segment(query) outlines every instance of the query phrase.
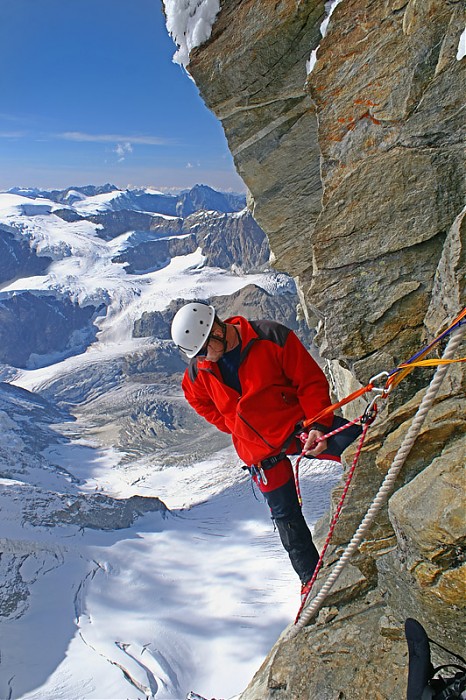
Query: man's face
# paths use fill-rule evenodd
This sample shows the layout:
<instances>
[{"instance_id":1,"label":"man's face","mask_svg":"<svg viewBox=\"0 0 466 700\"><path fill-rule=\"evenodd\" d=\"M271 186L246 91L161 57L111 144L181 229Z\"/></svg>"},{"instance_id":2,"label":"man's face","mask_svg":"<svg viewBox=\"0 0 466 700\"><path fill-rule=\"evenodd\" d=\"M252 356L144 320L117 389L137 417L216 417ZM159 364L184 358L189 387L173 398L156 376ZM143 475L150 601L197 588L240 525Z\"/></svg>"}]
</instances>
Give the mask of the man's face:
<instances>
[{"instance_id":1,"label":"man's face","mask_svg":"<svg viewBox=\"0 0 466 700\"><path fill-rule=\"evenodd\" d=\"M206 343L198 354L208 360L216 363L224 354L224 345L222 329L215 321Z\"/></svg>"}]
</instances>

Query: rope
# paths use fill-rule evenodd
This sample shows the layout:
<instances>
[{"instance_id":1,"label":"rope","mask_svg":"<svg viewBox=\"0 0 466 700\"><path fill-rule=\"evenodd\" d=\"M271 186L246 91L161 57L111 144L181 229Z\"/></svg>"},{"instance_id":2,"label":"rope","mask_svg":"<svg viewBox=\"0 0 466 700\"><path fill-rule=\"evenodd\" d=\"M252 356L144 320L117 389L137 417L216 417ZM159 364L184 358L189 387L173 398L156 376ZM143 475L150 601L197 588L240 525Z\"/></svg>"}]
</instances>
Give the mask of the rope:
<instances>
[{"instance_id":1,"label":"rope","mask_svg":"<svg viewBox=\"0 0 466 700\"><path fill-rule=\"evenodd\" d=\"M393 490L395 481L421 429L428 412L432 406L448 368L449 364L440 364L424 396L414 417L410 427L378 492L352 539L338 562L317 595L305 610L293 628L288 633L286 639L292 639L298 634L300 630L318 611L327 597L332 586L349 560L364 538L377 515ZM455 353L460 343L465 327L459 325L456 333L452 334L442 359L450 359Z\"/></svg>"},{"instance_id":2,"label":"rope","mask_svg":"<svg viewBox=\"0 0 466 700\"><path fill-rule=\"evenodd\" d=\"M422 361L422 358L429 353L434 346L465 323L466 311L466 306L462 310L448 327L428 344L427 346L416 353L404 363L390 372L386 384L387 389L391 389L398 385L416 366L431 366L442 361L436 360L432 360ZM457 360L449 360L449 362L460 362L465 361L465 357Z\"/></svg>"},{"instance_id":3,"label":"rope","mask_svg":"<svg viewBox=\"0 0 466 700\"><path fill-rule=\"evenodd\" d=\"M324 417L332 413L337 409L343 406L365 394L373 390L375 385L370 381L366 386L362 387L341 400L327 407L311 418L303 421L303 427L305 428L310 426L315 422L319 422Z\"/></svg>"}]
</instances>

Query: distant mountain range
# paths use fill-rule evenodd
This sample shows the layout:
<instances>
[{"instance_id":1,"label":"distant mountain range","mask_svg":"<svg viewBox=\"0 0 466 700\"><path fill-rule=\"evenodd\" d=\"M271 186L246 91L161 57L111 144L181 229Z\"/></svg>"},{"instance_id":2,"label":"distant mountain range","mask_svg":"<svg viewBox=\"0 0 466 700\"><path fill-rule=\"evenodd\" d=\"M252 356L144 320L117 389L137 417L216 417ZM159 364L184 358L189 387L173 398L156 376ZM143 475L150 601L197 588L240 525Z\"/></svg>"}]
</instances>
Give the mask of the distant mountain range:
<instances>
[{"instance_id":1,"label":"distant mountain range","mask_svg":"<svg viewBox=\"0 0 466 700\"><path fill-rule=\"evenodd\" d=\"M186 301L197 299L214 303L221 317L242 314L252 318L272 318L288 324L310 346L312 337L304 323L297 318L298 299L293 279L269 268L269 245L265 235L244 206L244 197L220 193L202 185L176 196L145 190L120 190L106 184L51 192L16 189L0 194L0 379L40 390L41 400L48 400L67 412L79 406L104 430L109 420L124 425L114 445L130 453L154 452L154 435L158 435L158 448L165 449L171 442L174 428L184 427L187 444L196 430L196 420L187 415L184 403L159 397L170 388L170 393L179 393L179 377L186 364L169 338L172 315ZM111 397L112 408L103 410L101 401ZM128 404L135 419L128 426ZM181 210L185 215L167 213Z\"/></svg>"},{"instance_id":2,"label":"distant mountain range","mask_svg":"<svg viewBox=\"0 0 466 700\"><path fill-rule=\"evenodd\" d=\"M89 210L95 207L95 212L109 210L130 210L184 217L201 210L222 212L227 213L242 210L246 204L246 195L219 192L206 185L196 185L189 190L182 191L178 194L166 194L150 188L139 188L120 190L114 185L108 183L100 186L93 185L72 187L61 190L26 189L17 187L10 189L8 193L15 194L34 199L43 198L68 207L81 203L83 208Z\"/></svg>"}]
</instances>

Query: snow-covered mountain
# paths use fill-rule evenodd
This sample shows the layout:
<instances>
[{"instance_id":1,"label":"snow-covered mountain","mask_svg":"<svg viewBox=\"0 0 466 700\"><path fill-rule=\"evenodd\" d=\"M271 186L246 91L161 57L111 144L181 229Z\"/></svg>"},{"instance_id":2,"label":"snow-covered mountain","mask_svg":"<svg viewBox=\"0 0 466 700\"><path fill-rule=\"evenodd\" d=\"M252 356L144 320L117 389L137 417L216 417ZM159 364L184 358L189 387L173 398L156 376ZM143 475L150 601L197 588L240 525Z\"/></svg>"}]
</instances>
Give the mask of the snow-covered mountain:
<instances>
[{"instance_id":1,"label":"snow-covered mountain","mask_svg":"<svg viewBox=\"0 0 466 700\"><path fill-rule=\"evenodd\" d=\"M119 190L83 196L65 207L55 200L67 199L71 189L62 196L55 192L48 199L44 193L0 193L0 363L28 369L47 365L85 350L96 342L123 342L131 339L134 322L146 311L163 311L174 297L189 298L236 292L247 284L260 282L260 287L270 292L280 287L284 291L293 291L293 285L284 281L284 277L266 271L269 252L264 234L246 210L236 211L241 198L236 197L230 211L198 209L191 211L196 206L227 206L228 197L204 187L178 197ZM189 202L189 215L183 217L154 212L159 197L165 210L165 200L172 199L173 211L181 204L184 210ZM144 211L138 206L149 198L153 199L151 212Z\"/></svg>"},{"instance_id":2,"label":"snow-covered mountain","mask_svg":"<svg viewBox=\"0 0 466 700\"><path fill-rule=\"evenodd\" d=\"M264 508L256 499L226 436L207 426L185 403L179 384L185 363L168 337L172 315L186 299L212 300L222 317L237 313L282 320L311 340L296 316L297 298L292 279L269 269L267 239L244 207L244 199L200 187L178 196L146 190L120 190L108 185L98 188L70 188L59 193L17 189L0 195L0 379L0 570L4 584L0 592L0 697L33 700L88 698L184 698L189 690L225 698L239 692L247 683L266 650L295 612L298 587ZM302 479L313 521L325 509L330 487L339 471L315 464Z\"/></svg>"},{"instance_id":3,"label":"snow-covered mountain","mask_svg":"<svg viewBox=\"0 0 466 700\"><path fill-rule=\"evenodd\" d=\"M226 213L243 210L246 203L245 195L219 192L205 185L197 185L190 189L177 194L169 194L150 188L136 188L121 190L114 185L108 183L101 186L92 186L70 187L63 190L50 190L12 188L7 192L34 199L41 198L69 207L74 204L77 212L98 213L106 211L129 210L157 213L161 215L178 216L184 217L199 210L214 211Z\"/></svg>"}]
</instances>

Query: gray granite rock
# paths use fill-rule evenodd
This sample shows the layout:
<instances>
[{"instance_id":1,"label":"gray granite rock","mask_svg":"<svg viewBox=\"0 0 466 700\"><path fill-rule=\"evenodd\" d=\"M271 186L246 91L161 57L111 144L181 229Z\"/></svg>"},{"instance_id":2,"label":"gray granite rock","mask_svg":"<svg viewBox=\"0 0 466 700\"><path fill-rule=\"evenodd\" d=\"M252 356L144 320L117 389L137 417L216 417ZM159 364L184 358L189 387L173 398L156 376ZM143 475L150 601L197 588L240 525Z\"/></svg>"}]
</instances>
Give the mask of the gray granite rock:
<instances>
[{"instance_id":1,"label":"gray granite rock","mask_svg":"<svg viewBox=\"0 0 466 700\"><path fill-rule=\"evenodd\" d=\"M268 236L275 265L295 276L307 322L317 323L317 342L338 399L367 382L373 375L396 367L444 329L464 306L466 276L464 214L465 176L463 108L466 60L455 58L465 18L463 2L436 0L346 0L335 7L324 39L319 34L325 3L310 0L266 6L258 0L224 0L209 41L192 52L188 68L207 104L221 120L238 170L250 190L249 207ZM452 365L430 415L397 481L390 508L384 507L352 562L365 583L347 597L330 601L338 612L311 625L290 641L279 640L241 698L247 700L326 698L401 700L406 696L407 648L403 636L403 618L413 614L445 646L457 645L465 616L460 601L464 579L457 552L459 538L465 539L465 522L457 518L458 439L466 425L464 413L465 371ZM370 432L318 584L323 580L364 516L402 442L433 370L415 370L396 390ZM304 63L320 41L315 67L306 79ZM328 529L330 514L316 527L316 538L322 544ZM341 484L333 493L333 510L343 489ZM350 464L354 448L345 453L345 463Z\"/></svg>"}]
</instances>

